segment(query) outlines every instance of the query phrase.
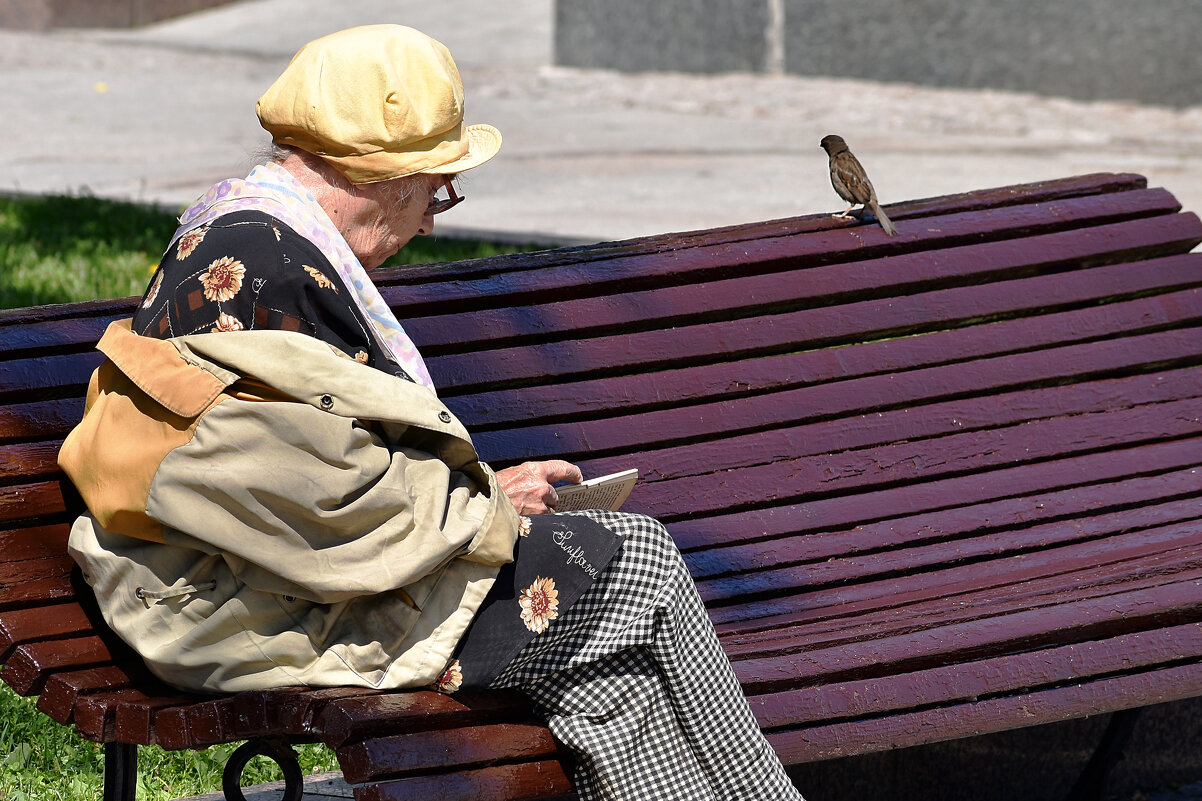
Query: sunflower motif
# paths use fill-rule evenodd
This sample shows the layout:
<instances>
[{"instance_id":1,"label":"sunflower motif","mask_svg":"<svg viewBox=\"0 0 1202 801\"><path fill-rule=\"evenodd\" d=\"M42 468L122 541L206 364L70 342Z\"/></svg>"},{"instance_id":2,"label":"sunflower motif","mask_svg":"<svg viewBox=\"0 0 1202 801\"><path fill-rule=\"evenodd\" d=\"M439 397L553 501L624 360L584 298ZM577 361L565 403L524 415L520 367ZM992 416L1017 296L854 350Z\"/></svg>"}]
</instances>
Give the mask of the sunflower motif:
<instances>
[{"instance_id":1,"label":"sunflower motif","mask_svg":"<svg viewBox=\"0 0 1202 801\"><path fill-rule=\"evenodd\" d=\"M317 269L304 264L304 269L317 283L322 289L332 289L337 291L335 286L330 279Z\"/></svg>"},{"instance_id":2,"label":"sunflower motif","mask_svg":"<svg viewBox=\"0 0 1202 801\"><path fill-rule=\"evenodd\" d=\"M534 582L529 588L523 589L518 600L521 608L521 618L527 629L535 633L541 633L547 628L549 621L558 617L558 595L553 578L536 577Z\"/></svg>"},{"instance_id":3,"label":"sunflower motif","mask_svg":"<svg viewBox=\"0 0 1202 801\"><path fill-rule=\"evenodd\" d=\"M238 331L243 330L244 327L240 321L235 317L226 313L220 313L215 326L211 331L213 333Z\"/></svg>"},{"instance_id":4,"label":"sunflower motif","mask_svg":"<svg viewBox=\"0 0 1202 801\"><path fill-rule=\"evenodd\" d=\"M163 281L164 273L159 271L145 299L142 304L142 308L149 308L153 303L157 297Z\"/></svg>"},{"instance_id":5,"label":"sunflower motif","mask_svg":"<svg viewBox=\"0 0 1202 801\"><path fill-rule=\"evenodd\" d=\"M519 525L518 534L522 537L528 537L531 531L532 521L530 517L526 516L519 516Z\"/></svg>"},{"instance_id":6,"label":"sunflower motif","mask_svg":"<svg viewBox=\"0 0 1202 801\"><path fill-rule=\"evenodd\" d=\"M204 286L204 295L207 300L215 302L224 302L233 298L241 288L245 268L240 261L228 256L219 258L211 263L206 271L200 275L199 279Z\"/></svg>"},{"instance_id":7,"label":"sunflower motif","mask_svg":"<svg viewBox=\"0 0 1202 801\"><path fill-rule=\"evenodd\" d=\"M181 236L177 244L177 259L182 260L188 257L202 241L206 234L208 229L207 227L201 227L187 232Z\"/></svg>"},{"instance_id":8,"label":"sunflower motif","mask_svg":"<svg viewBox=\"0 0 1202 801\"><path fill-rule=\"evenodd\" d=\"M455 659L448 666L441 675L439 679L432 685L432 689L445 694L450 694L460 689L463 679L461 667L459 660Z\"/></svg>"}]
</instances>

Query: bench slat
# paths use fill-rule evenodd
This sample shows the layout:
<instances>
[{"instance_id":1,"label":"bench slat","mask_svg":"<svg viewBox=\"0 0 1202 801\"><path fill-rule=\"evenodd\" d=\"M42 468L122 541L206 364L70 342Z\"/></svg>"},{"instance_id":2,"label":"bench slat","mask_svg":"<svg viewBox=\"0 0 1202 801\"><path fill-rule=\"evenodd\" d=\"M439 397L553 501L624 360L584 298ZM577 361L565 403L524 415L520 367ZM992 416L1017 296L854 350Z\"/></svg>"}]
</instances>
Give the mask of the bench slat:
<instances>
[{"instance_id":1,"label":"bench slat","mask_svg":"<svg viewBox=\"0 0 1202 801\"><path fill-rule=\"evenodd\" d=\"M826 619L815 613L804 625L796 621L765 631L722 637L731 659L760 658L770 649L777 651L833 647L851 642L891 636L904 631L932 628L1069 600L1088 600L1114 593L1198 579L1200 562L1189 550L1198 546L1197 538L1190 534L1190 527L1174 526L1114 536L1104 544L1089 542L1014 557L1000 558L937 570L929 580L886 579L876 582L874 603L860 603L851 608L825 604Z\"/></svg>"},{"instance_id":2,"label":"bench slat","mask_svg":"<svg viewBox=\"0 0 1202 801\"><path fill-rule=\"evenodd\" d=\"M33 695L40 694L50 674L60 671L73 670L106 665L113 661L113 656L104 640L97 635L77 638L21 644L5 662L0 676L20 695Z\"/></svg>"},{"instance_id":3,"label":"bench slat","mask_svg":"<svg viewBox=\"0 0 1202 801\"><path fill-rule=\"evenodd\" d=\"M1062 686L1101 676L1138 672L1164 664L1202 656L1202 624L1192 623L1163 629L1126 634L1102 640L1034 650L950 666L941 666L893 677L825 685L817 692L810 688L756 696L750 702L761 726L771 730L812 722L850 720L958 701L969 701L1019 690Z\"/></svg>"},{"instance_id":4,"label":"bench slat","mask_svg":"<svg viewBox=\"0 0 1202 801\"><path fill-rule=\"evenodd\" d=\"M789 388L801 382L809 383L1007 353L1018 349L1065 345L1101 337L1117 337L1152 330L1168 324L1196 321L1202 308L1202 292L1190 289L1149 298L989 324L974 328L906 336L818 350L819 342L785 342L795 333L785 326L766 330L795 352L776 355L777 345L725 362L674 367L647 364L647 372L625 376L590 377L564 385L564 392L532 393L527 389L507 389L447 399L461 417L479 427L475 439L503 459L523 452L517 443L525 434L535 435L557 421L589 419L661 407L699 396L716 400ZM960 320L967 321L991 316L985 309L965 310ZM847 317L840 312L818 331L840 326ZM533 407L523 412L520 402L526 396ZM1198 261L1194 271L1202 273L1202 259ZM876 339L885 332L875 332L868 340ZM498 426L506 426L503 432L492 433ZM863 312L871 318L876 309ZM522 424L537 419L538 425Z\"/></svg>"},{"instance_id":5,"label":"bench slat","mask_svg":"<svg viewBox=\"0 0 1202 801\"><path fill-rule=\"evenodd\" d=\"M624 418L620 426L608 420L585 420L533 427L523 432L506 431L479 446L485 459L493 458L496 443L520 439L524 433L534 442L556 442L557 451L568 456L625 454L648 449L759 430L766 430L803 421L884 411L910 405L1092 379L1187 366L1202 360L1202 328L1186 328L1109 340L1084 343L944 365L824 382L780 391L688 406L686 415L678 408L652 411ZM513 445L507 455L518 450Z\"/></svg>"},{"instance_id":6,"label":"bench slat","mask_svg":"<svg viewBox=\"0 0 1202 801\"><path fill-rule=\"evenodd\" d=\"M894 715L868 721L860 720L805 727L795 731L770 733L767 738L783 759L790 763L803 763L1020 728L1037 720L1042 723L1079 718L1202 695L1202 664L1195 663L1141 674L1123 676L999 698L976 700L961 704Z\"/></svg>"},{"instance_id":7,"label":"bench slat","mask_svg":"<svg viewBox=\"0 0 1202 801\"><path fill-rule=\"evenodd\" d=\"M1140 475L1196 467L1202 440L1195 439L1089 454L1009 469L1003 468L980 474L948 478L861 493L809 499L803 502L727 514L714 514L702 520L679 521L668 526L679 546L690 551L724 541L723 531L759 532L761 536L744 538L766 540L774 536L846 529L898 517L1037 493L1044 493L1092 483L1102 483Z\"/></svg>"},{"instance_id":8,"label":"bench slat","mask_svg":"<svg viewBox=\"0 0 1202 801\"><path fill-rule=\"evenodd\" d=\"M1060 415L1085 414L1177 399L1202 397L1202 374L1195 367L1147 374L1033 389L1023 389L979 397L971 397L783 427L766 437L762 431L683 446L633 452L627 455L580 460L585 474L602 475L629 464L652 465L632 495L634 504L655 482L722 470L753 466L785 458L876 446L907 439L920 439L958 431L971 431L992 425L1008 425Z\"/></svg>"},{"instance_id":9,"label":"bench slat","mask_svg":"<svg viewBox=\"0 0 1202 801\"><path fill-rule=\"evenodd\" d=\"M156 707L167 706L173 703L179 703L181 699L161 696L152 697L137 688L125 688L107 692L101 692L80 696L74 706L72 721L81 737L96 742L111 742L115 740L140 745L148 745L152 742L132 739L117 730L116 711L123 704L146 704Z\"/></svg>"},{"instance_id":10,"label":"bench slat","mask_svg":"<svg viewBox=\"0 0 1202 801\"><path fill-rule=\"evenodd\" d=\"M1076 230L1027 239L1019 249L1010 241L968 245L936 252L896 255L844 264L801 268L766 275L742 274L732 278L584 299L505 307L503 314L494 309L404 320L418 344L435 364L447 353L470 353L539 344L549 339L572 342L617 330L623 332L654 330L712 319L752 318L792 308L854 304L877 298L906 296L972 284L1022 279L1052 290L1058 283L1035 273L1056 273L1067 279L1082 271L1081 266L1095 267L1127 261L1131 245L1154 247L1177 234L1174 217L1125 222L1082 231ZM1118 273L1130 281L1149 280L1130 268ZM1156 260L1172 263L1175 257L1167 256ZM449 369L443 380L456 380ZM1140 260L1151 258L1141 251Z\"/></svg>"},{"instance_id":11,"label":"bench slat","mask_svg":"<svg viewBox=\"0 0 1202 801\"><path fill-rule=\"evenodd\" d=\"M60 438L46 441L0 446L0 482L12 479L28 480L34 478L39 478L53 476L58 474L57 456L62 442Z\"/></svg>"},{"instance_id":12,"label":"bench slat","mask_svg":"<svg viewBox=\"0 0 1202 801\"><path fill-rule=\"evenodd\" d=\"M1051 639L1070 632L1077 642L1110 637L1144 628L1157 628L1196 620L1202 603L1196 579L1041 608L1037 607L964 623L952 623L935 629L884 637L792 654L766 655L776 647L764 648L761 656L734 661L735 672L749 693L772 692L806 684L809 678L832 682L907 672L941 664L951 655L984 657L1049 645Z\"/></svg>"},{"instance_id":13,"label":"bench slat","mask_svg":"<svg viewBox=\"0 0 1202 801\"><path fill-rule=\"evenodd\" d=\"M66 508L61 489L57 481L45 481L0 488L0 524L18 522L44 522L64 517Z\"/></svg>"},{"instance_id":14,"label":"bench slat","mask_svg":"<svg viewBox=\"0 0 1202 801\"><path fill-rule=\"evenodd\" d=\"M1012 553L1030 549L1044 549L1085 539L1109 536L1127 530L1197 519L1197 502L1202 493L1193 469L1170 474L1066 491L1037 502L1041 517L1029 518L1030 499L1006 501L899 519L829 535L813 534L755 544L755 548L738 546L693 554L686 560L698 581L698 590L707 603L736 596L766 595L799 587L817 587L862 580L899 569L896 554L904 554L906 570L929 567L947 560L979 558L991 553ZM718 579L705 576L706 565ZM1190 493L1182 498L1176 489Z\"/></svg>"},{"instance_id":15,"label":"bench slat","mask_svg":"<svg viewBox=\"0 0 1202 801\"><path fill-rule=\"evenodd\" d=\"M765 496L783 502L795 497L818 497L832 493L871 490L877 486L938 479L947 476L979 472L1102 449L1117 449L1142 443L1202 434L1202 421L1194 414L1200 405L1197 397L1184 400L1118 410L1054 418L864 448L853 449L828 455L807 454L762 465L734 469L715 467L715 472L645 485L633 507L668 521L683 516L766 504ZM765 488L781 488L766 494Z\"/></svg>"},{"instance_id":16,"label":"bench slat","mask_svg":"<svg viewBox=\"0 0 1202 801\"><path fill-rule=\"evenodd\" d=\"M370 739L339 750L339 761L346 781L353 784L453 768L457 770L500 762L543 760L556 757L558 749L548 729L541 723L502 723L491 725L433 732L421 732Z\"/></svg>"},{"instance_id":17,"label":"bench slat","mask_svg":"<svg viewBox=\"0 0 1202 801\"><path fill-rule=\"evenodd\" d=\"M38 700L38 708L53 719L62 724L74 722L82 736L87 737L88 727L81 725L76 716L77 706L85 696L129 689L132 682L129 671L113 664L100 667L56 673L48 677ZM105 733L102 727L100 734Z\"/></svg>"},{"instance_id":18,"label":"bench slat","mask_svg":"<svg viewBox=\"0 0 1202 801\"><path fill-rule=\"evenodd\" d=\"M14 646L45 639L59 639L81 634L91 629L92 623L79 605L71 603L49 606L35 606L7 611L0 614L0 663L7 659Z\"/></svg>"},{"instance_id":19,"label":"bench slat","mask_svg":"<svg viewBox=\"0 0 1202 801\"><path fill-rule=\"evenodd\" d=\"M516 692L500 691L482 694L466 694L453 697L430 691L416 691L403 694L363 695L334 700L324 706L317 721L317 729L327 744L335 748L378 735L403 734L421 730L433 730L481 725L497 721L527 721L532 715L530 702Z\"/></svg>"},{"instance_id":20,"label":"bench slat","mask_svg":"<svg viewBox=\"0 0 1202 801\"><path fill-rule=\"evenodd\" d=\"M505 765L404 779L371 785L355 791L356 801L520 801L536 798L552 801L567 801L574 796L571 783L559 761L546 760L510 765Z\"/></svg>"},{"instance_id":21,"label":"bench slat","mask_svg":"<svg viewBox=\"0 0 1202 801\"><path fill-rule=\"evenodd\" d=\"M1092 228L1136 222L1134 230L1160 230L1151 242L1137 236L1112 242L1113 253L1136 252L1146 245L1148 257L1188 252L1202 240L1202 226L1194 214L1173 214L1177 201L1165 196L1162 203L1127 203L1137 192L1107 197L1095 196L928 217L923 227L913 226L905 237L890 238L868 226L820 229L799 236L767 237L739 242L736 247L726 243L591 261L587 264L566 262L533 269L493 272L476 280L392 287L384 275L378 283L384 298L405 319L484 308L541 303L671 285L687 274L689 284L758 272L777 272L802 266L861 261L887 255L901 258L903 254L948 249L985 240L1032 238L1074 229L1084 234Z\"/></svg>"},{"instance_id":22,"label":"bench slat","mask_svg":"<svg viewBox=\"0 0 1202 801\"><path fill-rule=\"evenodd\" d=\"M11 404L0 409L0 441L56 437L61 438L83 417L84 401L82 394L74 398L16 404Z\"/></svg>"}]
</instances>

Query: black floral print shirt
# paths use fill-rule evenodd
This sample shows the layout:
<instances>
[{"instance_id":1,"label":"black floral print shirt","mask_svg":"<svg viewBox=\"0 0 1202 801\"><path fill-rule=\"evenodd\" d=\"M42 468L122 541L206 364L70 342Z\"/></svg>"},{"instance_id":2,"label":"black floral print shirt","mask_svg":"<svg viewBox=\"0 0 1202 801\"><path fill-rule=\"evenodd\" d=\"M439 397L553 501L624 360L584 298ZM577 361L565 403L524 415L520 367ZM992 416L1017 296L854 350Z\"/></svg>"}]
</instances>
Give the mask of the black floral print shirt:
<instances>
[{"instance_id":1,"label":"black floral print shirt","mask_svg":"<svg viewBox=\"0 0 1202 801\"><path fill-rule=\"evenodd\" d=\"M302 332L326 342L356 361L413 380L380 346L369 322L360 311L339 275L319 249L276 218L259 211L241 211L227 215L181 236L163 256L133 319L133 331L159 339L199 333L268 329Z\"/></svg>"}]
</instances>

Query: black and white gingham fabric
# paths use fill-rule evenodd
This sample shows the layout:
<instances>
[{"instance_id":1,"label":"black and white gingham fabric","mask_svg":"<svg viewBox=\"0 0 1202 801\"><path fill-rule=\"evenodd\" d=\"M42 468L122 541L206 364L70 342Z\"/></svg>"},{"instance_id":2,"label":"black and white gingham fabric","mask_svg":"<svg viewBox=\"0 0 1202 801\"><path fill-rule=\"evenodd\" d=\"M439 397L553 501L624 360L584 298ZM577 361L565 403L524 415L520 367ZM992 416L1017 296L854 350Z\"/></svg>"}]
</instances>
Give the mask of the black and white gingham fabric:
<instances>
[{"instance_id":1,"label":"black and white gingham fabric","mask_svg":"<svg viewBox=\"0 0 1202 801\"><path fill-rule=\"evenodd\" d=\"M494 687L517 687L532 697L557 739L575 754L575 783L579 798L630 801L801 800L756 723L677 548L662 525L652 518L625 513L581 512L622 534L625 543L596 583L542 633L532 639L493 682Z\"/></svg>"}]
</instances>

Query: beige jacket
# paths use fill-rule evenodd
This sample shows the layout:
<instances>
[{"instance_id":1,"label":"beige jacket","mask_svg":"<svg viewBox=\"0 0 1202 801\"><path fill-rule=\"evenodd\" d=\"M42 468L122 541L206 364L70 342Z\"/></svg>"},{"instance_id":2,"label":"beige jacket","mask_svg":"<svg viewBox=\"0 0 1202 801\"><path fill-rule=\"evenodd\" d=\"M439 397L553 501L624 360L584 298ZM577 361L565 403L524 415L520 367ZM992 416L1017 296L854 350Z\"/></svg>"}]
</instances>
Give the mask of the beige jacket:
<instances>
[{"instance_id":1,"label":"beige jacket","mask_svg":"<svg viewBox=\"0 0 1202 801\"><path fill-rule=\"evenodd\" d=\"M354 362L324 343L302 334L278 331L207 334L160 340L133 335L127 321L111 325L98 346L108 358L91 378L84 420L66 439L59 460L90 509L73 526L69 544L111 627L137 650L159 677L184 689L226 691L296 685L356 685L383 688L422 686L437 679L515 542L519 519L488 467L479 461L464 428L429 389Z\"/></svg>"}]
</instances>

